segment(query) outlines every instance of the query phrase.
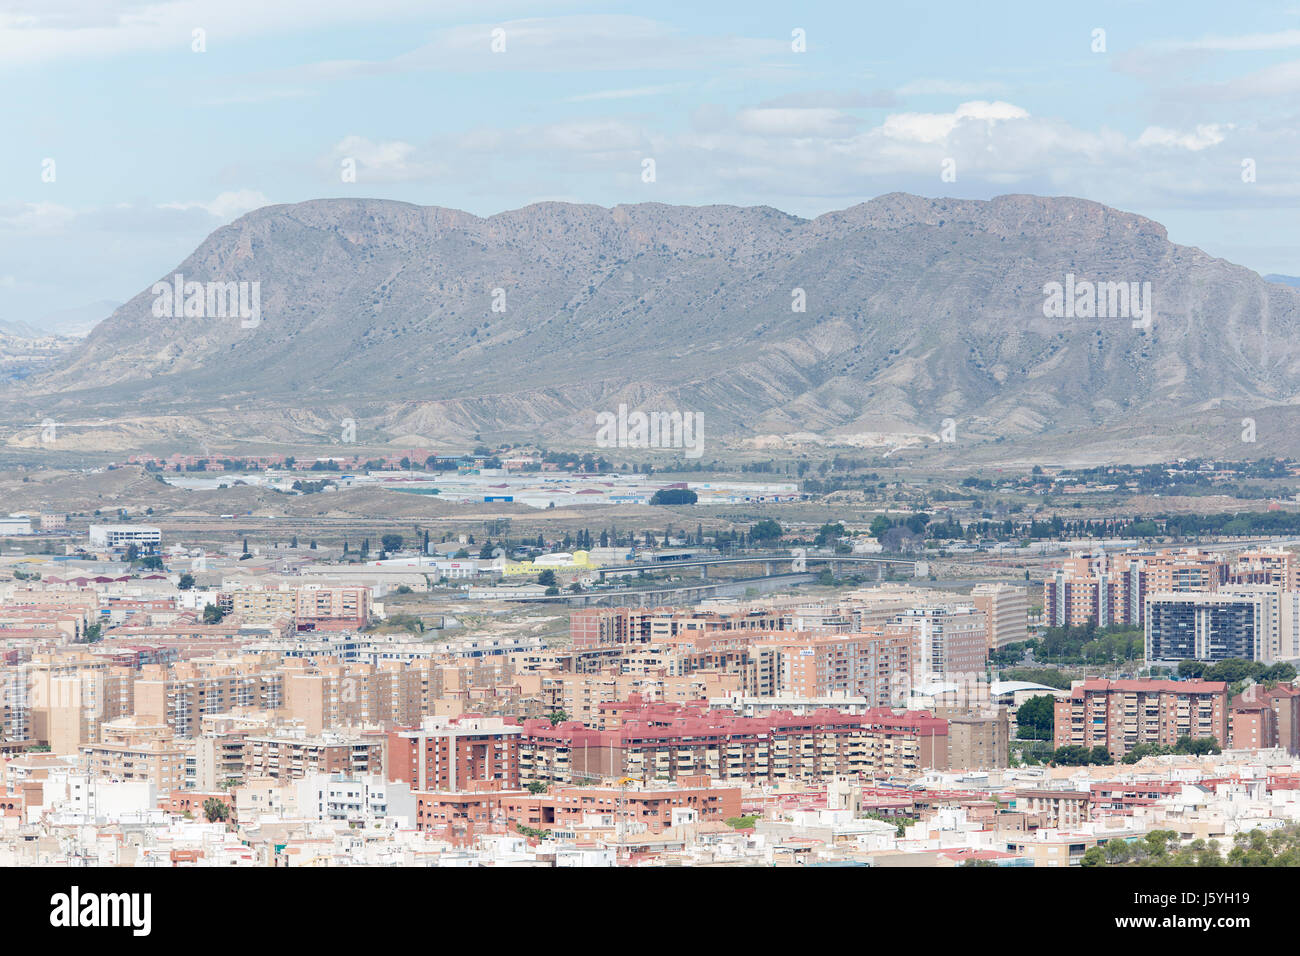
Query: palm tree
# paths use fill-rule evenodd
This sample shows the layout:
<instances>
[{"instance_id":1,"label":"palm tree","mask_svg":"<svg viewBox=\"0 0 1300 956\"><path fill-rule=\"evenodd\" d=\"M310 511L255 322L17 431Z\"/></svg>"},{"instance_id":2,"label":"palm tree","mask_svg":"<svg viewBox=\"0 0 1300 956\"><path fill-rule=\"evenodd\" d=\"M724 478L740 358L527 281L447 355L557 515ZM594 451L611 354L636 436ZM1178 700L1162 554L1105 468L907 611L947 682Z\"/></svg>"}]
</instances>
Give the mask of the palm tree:
<instances>
[{"instance_id":1,"label":"palm tree","mask_svg":"<svg viewBox=\"0 0 1300 956\"><path fill-rule=\"evenodd\" d=\"M227 822L230 817L230 809L229 805L215 797L209 797L204 801L203 808L204 815L208 822Z\"/></svg>"}]
</instances>

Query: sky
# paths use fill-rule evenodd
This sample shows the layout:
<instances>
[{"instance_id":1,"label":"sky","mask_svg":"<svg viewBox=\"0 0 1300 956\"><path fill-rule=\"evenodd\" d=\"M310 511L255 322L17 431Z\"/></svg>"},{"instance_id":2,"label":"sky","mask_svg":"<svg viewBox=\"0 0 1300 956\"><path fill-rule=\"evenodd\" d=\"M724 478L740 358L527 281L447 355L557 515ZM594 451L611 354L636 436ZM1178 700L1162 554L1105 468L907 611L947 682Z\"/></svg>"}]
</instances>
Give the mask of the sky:
<instances>
[{"instance_id":1,"label":"sky","mask_svg":"<svg viewBox=\"0 0 1300 956\"><path fill-rule=\"evenodd\" d=\"M1147 216L1167 226L1171 239L1266 273L1300 274L1300 12L1299 2L892 2L527 2L460 0L0 0L0 320L40 324L47 316L105 300L123 302L174 269L212 230L259 206L327 197L376 197L463 209L483 216L541 201L767 205L808 218L894 191L982 199L1008 193L1079 196Z\"/></svg>"}]
</instances>

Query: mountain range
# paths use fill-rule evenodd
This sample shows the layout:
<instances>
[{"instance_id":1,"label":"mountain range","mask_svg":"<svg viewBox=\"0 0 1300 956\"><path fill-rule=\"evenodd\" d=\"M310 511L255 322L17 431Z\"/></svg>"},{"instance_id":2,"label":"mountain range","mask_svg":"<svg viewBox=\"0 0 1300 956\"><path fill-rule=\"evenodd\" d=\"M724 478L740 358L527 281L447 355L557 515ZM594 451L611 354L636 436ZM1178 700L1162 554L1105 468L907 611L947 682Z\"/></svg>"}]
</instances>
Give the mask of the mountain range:
<instances>
[{"instance_id":1,"label":"mountain range","mask_svg":"<svg viewBox=\"0 0 1300 956\"><path fill-rule=\"evenodd\" d=\"M327 199L261 208L213 232L192 254L105 318L53 368L0 392L6 422L55 415L72 445L108 450L180 444L338 444L343 420L353 419L358 443L452 448L482 440L535 441L557 448L593 447L598 412L628 408L698 413L706 436L705 456L844 445L933 463L1143 461L1208 453L1247 457L1300 452L1300 290L1170 240L1159 223L1083 199L1013 195L979 201L892 194L807 220L768 207L538 204L484 218L455 210L383 200ZM256 283L257 321L159 308L180 275L188 283ZM1077 295L1091 283L1123 283L1125 293L1146 289L1155 309L1149 325L1123 315L1090 316L1083 300L1063 315L1045 308L1053 282ZM11 429L6 439L20 445L35 438Z\"/></svg>"}]
</instances>

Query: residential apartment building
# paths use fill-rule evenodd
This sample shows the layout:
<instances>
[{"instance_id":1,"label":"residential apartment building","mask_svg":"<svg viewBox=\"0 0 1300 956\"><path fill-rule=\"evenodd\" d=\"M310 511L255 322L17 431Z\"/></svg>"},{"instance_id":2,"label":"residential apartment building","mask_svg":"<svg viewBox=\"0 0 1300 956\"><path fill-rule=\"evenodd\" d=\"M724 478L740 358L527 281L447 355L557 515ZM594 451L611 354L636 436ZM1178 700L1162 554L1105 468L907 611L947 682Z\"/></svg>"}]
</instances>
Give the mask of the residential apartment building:
<instances>
[{"instance_id":1,"label":"residential apartment building","mask_svg":"<svg viewBox=\"0 0 1300 956\"><path fill-rule=\"evenodd\" d=\"M995 708L988 711L973 713L947 713L939 710L938 715L946 718L948 726L948 769L990 770L1007 767L1009 763L1009 737L1008 716L1006 708Z\"/></svg>"},{"instance_id":2,"label":"residential apartment building","mask_svg":"<svg viewBox=\"0 0 1300 956\"><path fill-rule=\"evenodd\" d=\"M1300 564L1295 553L1279 548L1260 548L1239 552L1232 568L1231 579L1235 584L1265 584L1282 591L1300 591Z\"/></svg>"},{"instance_id":3,"label":"residential apartment building","mask_svg":"<svg viewBox=\"0 0 1300 956\"><path fill-rule=\"evenodd\" d=\"M1228 739L1228 703L1226 682L1150 680L1087 680L1075 685L1069 697L1057 700L1055 706L1055 746L1105 747L1115 759L1121 758L1141 742L1172 746L1183 735L1195 738L1214 737L1222 746Z\"/></svg>"},{"instance_id":4,"label":"residential apartment building","mask_svg":"<svg viewBox=\"0 0 1300 956\"><path fill-rule=\"evenodd\" d=\"M10 713L6 718L14 727L25 726L30 739L49 746L55 753L76 754L83 745L97 741L101 723L129 714L133 693L133 676L130 671L88 651L67 649L49 653L39 653L14 669L13 679L9 683L14 696L9 702Z\"/></svg>"},{"instance_id":5,"label":"residential apartment building","mask_svg":"<svg viewBox=\"0 0 1300 956\"><path fill-rule=\"evenodd\" d=\"M1233 747L1250 749L1265 747L1279 747L1294 755L1300 754L1300 689L1283 683L1270 687L1253 684L1231 701L1231 738Z\"/></svg>"},{"instance_id":6,"label":"residential apartment building","mask_svg":"<svg viewBox=\"0 0 1300 956\"><path fill-rule=\"evenodd\" d=\"M988 658L987 625L984 613L970 605L936 604L909 608L894 617L885 628L886 637L906 637L912 642L914 674L919 679L962 674L982 673L986 668Z\"/></svg>"},{"instance_id":7,"label":"residential apartment building","mask_svg":"<svg viewBox=\"0 0 1300 956\"><path fill-rule=\"evenodd\" d=\"M218 592L216 602L225 612L237 614L248 623L263 623L285 618L293 619L300 630L321 625L349 625L360 628L369 622L372 611L372 589L364 586L316 586L294 587L282 586L278 588L252 588Z\"/></svg>"},{"instance_id":8,"label":"residential apartment building","mask_svg":"<svg viewBox=\"0 0 1300 956\"><path fill-rule=\"evenodd\" d=\"M499 718L468 715L454 718L428 717L417 727L395 729L388 734L388 779L407 782L414 791L460 790L473 781L493 781L507 789L518 788L520 781L519 743L522 729Z\"/></svg>"},{"instance_id":9,"label":"residential apartment building","mask_svg":"<svg viewBox=\"0 0 1300 956\"><path fill-rule=\"evenodd\" d=\"M796 623L794 613L786 609L745 609L732 612L708 612L671 607L661 608L590 608L573 610L570 619L570 635L574 649L583 649L616 644L645 644L680 636L690 632L731 631L777 631L793 629Z\"/></svg>"},{"instance_id":10,"label":"residential apartment building","mask_svg":"<svg viewBox=\"0 0 1300 956\"><path fill-rule=\"evenodd\" d=\"M190 740L190 756L187 762L187 787L199 790L214 790L226 784L238 785L243 782L245 774L245 754L247 738L252 734L264 734L270 730L270 715L245 717L225 714L205 716L201 722L200 733Z\"/></svg>"},{"instance_id":11,"label":"residential apartment building","mask_svg":"<svg viewBox=\"0 0 1300 956\"><path fill-rule=\"evenodd\" d=\"M1279 661L1300 659L1300 592L1279 590L1266 584L1224 586L1214 591L1194 593L1156 593L1148 596L1145 626L1145 652L1147 661L1173 661L1191 659L1210 662L1233 658L1273 663Z\"/></svg>"},{"instance_id":12,"label":"residential apartment building","mask_svg":"<svg viewBox=\"0 0 1300 956\"><path fill-rule=\"evenodd\" d=\"M84 767L91 776L116 781L144 781L152 783L160 793L183 789L186 784L186 763L189 749L175 740L169 727L164 724L134 717L124 717L103 724L100 742L81 747Z\"/></svg>"},{"instance_id":13,"label":"residential apartment building","mask_svg":"<svg viewBox=\"0 0 1300 956\"><path fill-rule=\"evenodd\" d=\"M548 721L525 720L519 746L521 779L525 782L570 784L604 779L671 780L702 774L714 780L755 784L791 780L820 780L839 774L906 775L932 768L946 768L948 757L948 722L925 712L898 713L881 707L857 715L822 709L801 715L776 711L760 717L736 717L728 711L683 710L684 717L647 708L639 720L626 716L617 730L597 731L569 721L552 727Z\"/></svg>"},{"instance_id":14,"label":"residential apartment building","mask_svg":"<svg viewBox=\"0 0 1300 956\"><path fill-rule=\"evenodd\" d=\"M707 778L683 777L676 786L666 785L639 787L557 786L540 795L524 790L477 789L472 791L416 793L416 829L441 831L461 825L474 826L503 825L511 829L521 824L536 830L555 831L578 825L596 815L608 817L614 825L621 823L640 824L655 832L673 825L674 811L693 810L697 821L719 823L742 814L742 792L739 787L710 786Z\"/></svg>"},{"instance_id":15,"label":"residential apartment building","mask_svg":"<svg viewBox=\"0 0 1300 956\"><path fill-rule=\"evenodd\" d=\"M1300 564L1293 553L1277 548L1261 548L1244 551L1233 558L1196 548L1153 550L1134 550L1110 554L1099 552L1091 554L1075 553L1048 577L1044 589L1045 619L1050 626L1080 625L1092 619L1098 626L1145 624L1150 595L1183 594L1191 592L1214 592L1226 587L1264 585L1276 591L1300 591Z\"/></svg>"},{"instance_id":16,"label":"residential apartment building","mask_svg":"<svg viewBox=\"0 0 1300 956\"><path fill-rule=\"evenodd\" d=\"M288 661L284 667L283 686L285 712L288 719L299 721L309 732L316 733L331 727L378 722L386 722L407 725L419 721L422 713L429 670L390 662L377 667L367 664L342 664L325 659L321 661Z\"/></svg>"},{"instance_id":17,"label":"residential apartment building","mask_svg":"<svg viewBox=\"0 0 1300 956\"><path fill-rule=\"evenodd\" d=\"M1038 829L1062 829L1077 828L1091 819L1092 791L1045 790L1041 789L1017 789L1013 804L1015 810L1033 817Z\"/></svg>"},{"instance_id":18,"label":"residential apartment building","mask_svg":"<svg viewBox=\"0 0 1300 956\"><path fill-rule=\"evenodd\" d=\"M834 694L866 698L871 706L886 707L903 697L916 675L917 639L910 628L899 628L893 634L883 631L822 635L800 632L757 639L749 645L743 694L758 697L793 696L811 698ZM982 649L983 634L978 637Z\"/></svg>"},{"instance_id":19,"label":"residential apartment building","mask_svg":"<svg viewBox=\"0 0 1300 956\"><path fill-rule=\"evenodd\" d=\"M974 607L984 615L986 627L986 646L991 651L999 650L1011 644L1024 642L1028 637L1028 617L1029 605L1026 589L1000 583L975 585L971 593L971 601Z\"/></svg>"},{"instance_id":20,"label":"residential apartment building","mask_svg":"<svg viewBox=\"0 0 1300 956\"><path fill-rule=\"evenodd\" d=\"M225 713L239 708L275 710L283 706L283 686L284 672L271 661L259 658L246 660L225 660L202 662L187 661L169 665L146 665L135 683L135 714L167 722L177 737L191 737L196 733L204 715Z\"/></svg>"},{"instance_id":21,"label":"residential apartment building","mask_svg":"<svg viewBox=\"0 0 1300 956\"><path fill-rule=\"evenodd\" d=\"M1243 702L1238 698L1233 700L1230 713L1229 736L1230 746L1237 749L1258 749L1278 746L1278 739L1276 715L1266 701Z\"/></svg>"},{"instance_id":22,"label":"residential apartment building","mask_svg":"<svg viewBox=\"0 0 1300 956\"><path fill-rule=\"evenodd\" d=\"M280 779L300 779L309 774L328 774L341 773L347 775L383 773L385 741L381 733L343 734L330 732L315 735L294 731L280 731L261 735L250 735L245 739L244 760L244 778L265 777Z\"/></svg>"},{"instance_id":23,"label":"residential apartment building","mask_svg":"<svg viewBox=\"0 0 1300 956\"><path fill-rule=\"evenodd\" d=\"M299 814L309 819L339 821L360 824L380 822L389 816L407 820L409 826L417 821L417 800L406 783L385 780L382 775L376 773L355 775L332 773L328 774L308 774L296 782L296 806Z\"/></svg>"}]
</instances>

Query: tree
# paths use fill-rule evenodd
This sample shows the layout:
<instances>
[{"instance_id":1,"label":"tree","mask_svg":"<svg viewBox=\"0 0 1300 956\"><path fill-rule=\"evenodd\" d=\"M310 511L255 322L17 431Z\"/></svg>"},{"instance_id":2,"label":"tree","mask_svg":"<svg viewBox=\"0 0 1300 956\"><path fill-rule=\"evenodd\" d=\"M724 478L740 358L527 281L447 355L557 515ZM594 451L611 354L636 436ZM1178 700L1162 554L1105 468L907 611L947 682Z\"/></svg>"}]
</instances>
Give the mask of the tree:
<instances>
[{"instance_id":1,"label":"tree","mask_svg":"<svg viewBox=\"0 0 1300 956\"><path fill-rule=\"evenodd\" d=\"M1110 839L1104 846L1106 860L1107 864L1123 864L1131 858L1131 849L1127 841L1120 839Z\"/></svg>"},{"instance_id":2,"label":"tree","mask_svg":"<svg viewBox=\"0 0 1300 956\"><path fill-rule=\"evenodd\" d=\"M557 710L548 715L550 722L553 727L558 725L560 723L568 720L569 718L566 712L562 710Z\"/></svg>"},{"instance_id":3,"label":"tree","mask_svg":"<svg viewBox=\"0 0 1300 956\"><path fill-rule=\"evenodd\" d=\"M912 551L924 544L919 535L913 533L904 525L897 525L889 528L880 540L881 544L886 551L897 552Z\"/></svg>"},{"instance_id":4,"label":"tree","mask_svg":"<svg viewBox=\"0 0 1300 956\"><path fill-rule=\"evenodd\" d=\"M193 575L189 573L183 573L178 582L178 589L183 590L188 590L194 588L195 580Z\"/></svg>"},{"instance_id":5,"label":"tree","mask_svg":"<svg viewBox=\"0 0 1300 956\"><path fill-rule=\"evenodd\" d=\"M548 789L548 784L538 781L533 781L527 784L527 788L533 795L538 795L545 793Z\"/></svg>"},{"instance_id":6,"label":"tree","mask_svg":"<svg viewBox=\"0 0 1300 956\"><path fill-rule=\"evenodd\" d=\"M230 816L230 809L229 805L215 797L209 797L204 801L203 808L204 815L208 822L225 822L229 820Z\"/></svg>"},{"instance_id":7,"label":"tree","mask_svg":"<svg viewBox=\"0 0 1300 956\"><path fill-rule=\"evenodd\" d=\"M1169 752L1167 748L1155 743L1143 742L1136 745L1122 758L1121 762L1125 764L1134 764L1148 756L1158 756Z\"/></svg>"},{"instance_id":8,"label":"tree","mask_svg":"<svg viewBox=\"0 0 1300 956\"><path fill-rule=\"evenodd\" d=\"M842 523L825 523L819 530L814 540L814 544L819 547L823 547L838 540L846 535L846 529Z\"/></svg>"},{"instance_id":9,"label":"tree","mask_svg":"<svg viewBox=\"0 0 1300 956\"><path fill-rule=\"evenodd\" d=\"M401 535L391 533L381 536L381 542L382 550L386 552L392 552L400 550L404 539Z\"/></svg>"},{"instance_id":10,"label":"tree","mask_svg":"<svg viewBox=\"0 0 1300 956\"><path fill-rule=\"evenodd\" d=\"M1259 677L1260 681L1269 682L1275 681L1289 683L1295 680L1297 676L1297 671L1293 664L1286 662L1279 662L1266 669Z\"/></svg>"},{"instance_id":11,"label":"tree","mask_svg":"<svg viewBox=\"0 0 1300 956\"><path fill-rule=\"evenodd\" d=\"M918 536L923 535L926 527L930 520L930 515L923 513L917 513L907 517L903 523L912 534Z\"/></svg>"},{"instance_id":12,"label":"tree","mask_svg":"<svg viewBox=\"0 0 1300 956\"><path fill-rule=\"evenodd\" d=\"M1018 728L1017 737L1023 740L1052 740L1054 733L1055 698L1049 695L1041 695L1028 699L1016 712L1016 716Z\"/></svg>"},{"instance_id":13,"label":"tree","mask_svg":"<svg viewBox=\"0 0 1300 956\"><path fill-rule=\"evenodd\" d=\"M1086 851L1080 863L1085 867L1102 866L1106 865L1106 855L1105 850L1102 845L1094 845Z\"/></svg>"},{"instance_id":14,"label":"tree","mask_svg":"<svg viewBox=\"0 0 1300 956\"><path fill-rule=\"evenodd\" d=\"M203 613L203 623L208 624L213 624L220 623L224 616L224 611L214 604L209 603L205 605Z\"/></svg>"},{"instance_id":15,"label":"tree","mask_svg":"<svg viewBox=\"0 0 1300 956\"><path fill-rule=\"evenodd\" d=\"M1189 735L1184 735L1175 742L1174 749L1175 753L1201 756L1221 753L1222 751L1216 738L1212 736L1192 739Z\"/></svg>"},{"instance_id":16,"label":"tree","mask_svg":"<svg viewBox=\"0 0 1300 956\"><path fill-rule=\"evenodd\" d=\"M1057 749L1050 756L1051 763L1060 766L1081 766L1093 764L1110 764L1112 760L1107 748L1100 746L1089 748L1079 745L1068 745Z\"/></svg>"},{"instance_id":17,"label":"tree","mask_svg":"<svg viewBox=\"0 0 1300 956\"><path fill-rule=\"evenodd\" d=\"M698 499L697 493L688 489L669 489L658 489L652 497L649 503L653 505L692 505L697 503Z\"/></svg>"},{"instance_id":18,"label":"tree","mask_svg":"<svg viewBox=\"0 0 1300 956\"><path fill-rule=\"evenodd\" d=\"M547 587L553 587L557 586L557 580L554 570L548 568L540 572L538 576L537 583Z\"/></svg>"},{"instance_id":19,"label":"tree","mask_svg":"<svg viewBox=\"0 0 1300 956\"><path fill-rule=\"evenodd\" d=\"M1261 663L1238 658L1228 658L1205 667L1202 673L1203 679L1211 681L1222 681L1233 683L1256 678L1266 670L1266 666Z\"/></svg>"},{"instance_id":20,"label":"tree","mask_svg":"<svg viewBox=\"0 0 1300 956\"><path fill-rule=\"evenodd\" d=\"M754 544L769 544L779 539L782 535L782 528L774 519L764 519L750 526L749 537Z\"/></svg>"}]
</instances>

